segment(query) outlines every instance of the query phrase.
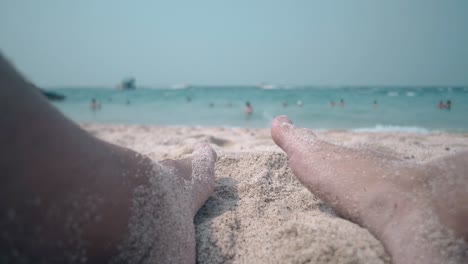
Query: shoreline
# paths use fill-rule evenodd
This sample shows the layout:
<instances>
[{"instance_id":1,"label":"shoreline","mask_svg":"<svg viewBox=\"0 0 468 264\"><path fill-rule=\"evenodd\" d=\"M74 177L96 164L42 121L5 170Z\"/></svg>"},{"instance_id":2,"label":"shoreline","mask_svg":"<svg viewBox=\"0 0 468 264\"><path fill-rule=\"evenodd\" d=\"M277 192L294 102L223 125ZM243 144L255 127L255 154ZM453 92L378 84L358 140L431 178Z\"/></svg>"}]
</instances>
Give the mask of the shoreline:
<instances>
[{"instance_id":1,"label":"shoreline","mask_svg":"<svg viewBox=\"0 0 468 264\"><path fill-rule=\"evenodd\" d=\"M190 126L167 126L141 125L82 123L79 126L101 139L126 147L147 155L156 160L164 158L178 158L190 152L193 145L198 142L205 142L211 144L218 153L267 151L282 152L272 141L269 128L218 127ZM463 150L468 148L468 133L435 132L425 133L399 132L381 132L355 131L335 129L331 130L313 130L319 139L328 141L335 144L353 148L368 148L372 150L387 153L403 159L412 159L422 162Z\"/></svg>"},{"instance_id":2,"label":"shoreline","mask_svg":"<svg viewBox=\"0 0 468 264\"><path fill-rule=\"evenodd\" d=\"M449 130L431 129L415 126L406 126L386 125L378 124L373 127L345 128L308 128L315 132L339 132L362 133L385 133L408 134L424 135L437 134L445 134L464 135L468 136L468 131L461 128ZM106 126L110 126L117 127L121 126L138 127L142 126L145 127L152 127L179 128L190 127L195 128L220 129L247 129L260 130L271 129L268 127L255 127L233 126L188 125L168 125L129 123L83 122L79 122L73 121L81 127ZM380 128L385 128L382 130L377 130ZM386 127L389 130L385 130ZM411 130L404 130L409 129Z\"/></svg>"},{"instance_id":3,"label":"shoreline","mask_svg":"<svg viewBox=\"0 0 468 264\"><path fill-rule=\"evenodd\" d=\"M300 184L291 171L285 153L271 141L270 129L244 128L204 127L183 126L179 127L136 125L79 124L82 128L101 139L135 150L155 160L170 158L177 159L189 155L194 144L201 141L209 143L219 155L215 169L215 192L198 213L195 219L197 250L197 262L202 263L305 263L390 263L390 259L380 242L367 230L336 215L329 207ZM468 133L455 134L449 133L431 133L425 134L401 132L355 132L343 130L316 131L317 138L352 148L364 148L392 155L410 162L425 162L461 151L468 150Z\"/></svg>"}]
</instances>

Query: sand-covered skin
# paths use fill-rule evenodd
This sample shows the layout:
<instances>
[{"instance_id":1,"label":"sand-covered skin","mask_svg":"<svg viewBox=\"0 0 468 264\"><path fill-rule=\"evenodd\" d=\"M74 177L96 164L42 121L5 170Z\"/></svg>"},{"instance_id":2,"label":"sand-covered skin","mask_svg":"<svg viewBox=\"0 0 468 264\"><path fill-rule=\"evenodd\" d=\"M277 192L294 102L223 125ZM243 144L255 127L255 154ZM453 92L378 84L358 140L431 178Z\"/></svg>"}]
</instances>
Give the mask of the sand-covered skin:
<instances>
[{"instance_id":1,"label":"sand-covered skin","mask_svg":"<svg viewBox=\"0 0 468 264\"><path fill-rule=\"evenodd\" d=\"M184 157L192 151L192 146L198 142L209 142L219 155L215 170L216 184L214 194L200 210L195 219L197 247L197 262L202 263L386 263L390 260L381 243L365 229L334 215L333 211L311 193L296 180L289 167L285 154L271 140L269 129L178 127L135 126L83 124L82 127L99 138L135 150L155 160ZM356 133L344 131L324 131L316 133L319 138L333 143L356 148L367 148L417 162L424 162L468 148L468 134L449 134L443 133L421 134L397 133Z\"/></svg>"}]
</instances>

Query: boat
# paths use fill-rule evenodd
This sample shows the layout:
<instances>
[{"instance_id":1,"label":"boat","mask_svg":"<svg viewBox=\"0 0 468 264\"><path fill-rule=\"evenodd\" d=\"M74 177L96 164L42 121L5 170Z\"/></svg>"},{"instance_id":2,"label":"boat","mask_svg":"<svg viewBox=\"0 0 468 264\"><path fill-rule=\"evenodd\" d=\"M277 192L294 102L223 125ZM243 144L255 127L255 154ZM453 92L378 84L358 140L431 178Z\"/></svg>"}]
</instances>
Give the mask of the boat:
<instances>
[{"instance_id":1,"label":"boat","mask_svg":"<svg viewBox=\"0 0 468 264\"><path fill-rule=\"evenodd\" d=\"M263 83L265 82L261 83L256 87L260 87L259 88L268 90L272 89L276 89L277 87L277 86L273 84Z\"/></svg>"},{"instance_id":2,"label":"boat","mask_svg":"<svg viewBox=\"0 0 468 264\"><path fill-rule=\"evenodd\" d=\"M49 100L54 101L61 101L65 100L66 97L64 95L54 92L48 91L42 90L44 89L39 89L44 96L46 96Z\"/></svg>"},{"instance_id":3,"label":"boat","mask_svg":"<svg viewBox=\"0 0 468 264\"><path fill-rule=\"evenodd\" d=\"M123 90L132 90L136 89L136 84L135 86L136 81L134 77L130 78L124 79L118 87L118 89Z\"/></svg>"}]
</instances>

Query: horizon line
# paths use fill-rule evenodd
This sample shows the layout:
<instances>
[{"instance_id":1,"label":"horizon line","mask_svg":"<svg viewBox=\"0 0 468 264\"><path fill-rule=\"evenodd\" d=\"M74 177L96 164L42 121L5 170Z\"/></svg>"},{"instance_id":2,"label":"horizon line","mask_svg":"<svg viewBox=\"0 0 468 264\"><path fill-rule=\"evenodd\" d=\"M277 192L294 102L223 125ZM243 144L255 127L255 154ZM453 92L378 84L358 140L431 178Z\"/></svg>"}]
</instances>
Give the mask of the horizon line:
<instances>
[{"instance_id":1,"label":"horizon line","mask_svg":"<svg viewBox=\"0 0 468 264\"><path fill-rule=\"evenodd\" d=\"M185 87L180 88L173 84L171 85L137 85L136 88L139 89L171 89L175 90L180 89L180 90L194 88L216 88L214 87L223 88L257 88L267 90L283 89L304 88L330 88L334 89L339 88L467 88L468 84L462 85L449 85L445 84L427 85L390 85L386 84L374 85L326 85L312 84L290 85L274 85L270 88L262 88L261 85L249 84L189 84ZM76 89L83 88L114 89L118 89L116 85L41 85L37 87L48 89Z\"/></svg>"}]
</instances>

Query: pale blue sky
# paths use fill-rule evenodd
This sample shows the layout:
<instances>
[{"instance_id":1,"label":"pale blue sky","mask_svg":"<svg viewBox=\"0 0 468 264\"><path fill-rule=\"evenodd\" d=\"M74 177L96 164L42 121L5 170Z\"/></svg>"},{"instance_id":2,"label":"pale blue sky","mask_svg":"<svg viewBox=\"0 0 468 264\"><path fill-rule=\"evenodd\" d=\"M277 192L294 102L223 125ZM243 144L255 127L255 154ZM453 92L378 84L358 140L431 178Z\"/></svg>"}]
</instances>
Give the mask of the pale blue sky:
<instances>
[{"instance_id":1,"label":"pale blue sky","mask_svg":"<svg viewBox=\"0 0 468 264\"><path fill-rule=\"evenodd\" d=\"M43 86L115 85L125 76L135 76L140 85L170 85L176 83L207 84L256 84L262 82L291 85L468 85L468 1L462 0L325 0L321 1L307 0L187 0L149 1L91 0L0 0L0 50L12 60L28 78Z\"/></svg>"}]
</instances>

